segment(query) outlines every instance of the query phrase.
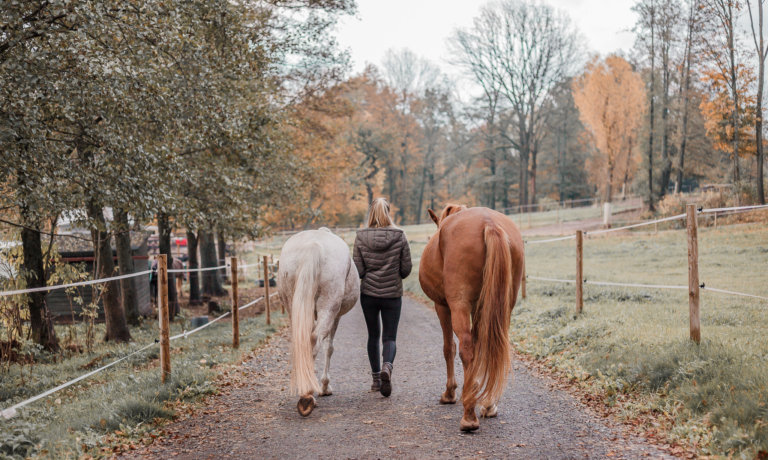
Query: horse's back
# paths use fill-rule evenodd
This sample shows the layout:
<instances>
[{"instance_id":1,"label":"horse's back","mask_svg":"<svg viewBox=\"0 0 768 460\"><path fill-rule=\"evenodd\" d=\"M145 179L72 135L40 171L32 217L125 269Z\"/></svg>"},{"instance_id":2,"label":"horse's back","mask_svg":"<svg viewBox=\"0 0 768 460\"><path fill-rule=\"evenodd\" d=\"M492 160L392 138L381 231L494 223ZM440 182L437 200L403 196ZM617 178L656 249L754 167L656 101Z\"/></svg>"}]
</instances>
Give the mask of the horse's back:
<instances>
[{"instance_id":1,"label":"horse's back","mask_svg":"<svg viewBox=\"0 0 768 460\"><path fill-rule=\"evenodd\" d=\"M355 281L359 291L359 279L356 268L352 262L349 247L342 239L328 230L324 229L302 231L289 238L283 246L280 257L279 285L286 290L285 295L290 298L289 291L293 291L297 273L302 264L316 263L319 269L317 270L319 291L317 297L330 297L334 300L341 299L344 307L351 301L353 306L357 295L355 291Z\"/></svg>"}]
</instances>

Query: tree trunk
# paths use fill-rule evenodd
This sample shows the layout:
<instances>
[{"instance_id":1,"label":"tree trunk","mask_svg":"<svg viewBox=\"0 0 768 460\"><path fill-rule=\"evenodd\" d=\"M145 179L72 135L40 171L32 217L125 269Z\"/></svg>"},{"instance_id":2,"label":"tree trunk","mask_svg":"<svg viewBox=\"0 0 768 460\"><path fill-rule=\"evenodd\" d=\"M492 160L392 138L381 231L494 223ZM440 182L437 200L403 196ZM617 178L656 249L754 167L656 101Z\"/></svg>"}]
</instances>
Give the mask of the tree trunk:
<instances>
[{"instance_id":1,"label":"tree trunk","mask_svg":"<svg viewBox=\"0 0 768 460\"><path fill-rule=\"evenodd\" d=\"M626 190L628 185L629 179L629 173L631 165L632 152L633 144L633 140L630 138L627 155L627 159L624 172L622 187L622 201L626 199Z\"/></svg>"},{"instance_id":2,"label":"tree trunk","mask_svg":"<svg viewBox=\"0 0 768 460\"><path fill-rule=\"evenodd\" d=\"M536 205L536 184L537 162L537 151L538 147L531 149L530 179L530 191L529 200L532 205Z\"/></svg>"},{"instance_id":3,"label":"tree trunk","mask_svg":"<svg viewBox=\"0 0 768 460\"><path fill-rule=\"evenodd\" d=\"M495 150L491 150L491 156L489 159L489 167L491 178L491 183L490 192L487 198L487 204L490 209L495 209L496 195L496 165Z\"/></svg>"},{"instance_id":4,"label":"tree trunk","mask_svg":"<svg viewBox=\"0 0 768 460\"><path fill-rule=\"evenodd\" d=\"M426 164L422 169L422 175L421 180L419 186L419 196L417 205L416 220L416 225L421 224L422 219L422 215L424 196L427 179L427 169Z\"/></svg>"},{"instance_id":5,"label":"tree trunk","mask_svg":"<svg viewBox=\"0 0 768 460\"><path fill-rule=\"evenodd\" d=\"M45 292L37 292L28 294L27 306L29 311L30 319L31 337L33 341L49 351L55 351L59 349L58 342L47 305ZM34 230L39 228L39 224L34 226L35 229L23 227L21 231L24 276L27 288L34 288L46 286L46 281L41 239L39 231Z\"/></svg>"},{"instance_id":6,"label":"tree trunk","mask_svg":"<svg viewBox=\"0 0 768 460\"><path fill-rule=\"evenodd\" d=\"M763 174L764 161L762 123L762 117L763 113L762 109L765 72L765 63L766 51L764 43L763 26L763 0L757 2L759 13L759 21L758 26L760 33L758 47L759 66L758 87L756 105L756 118L755 122L757 166L757 199L760 204L766 204L765 198Z\"/></svg>"},{"instance_id":7,"label":"tree trunk","mask_svg":"<svg viewBox=\"0 0 768 460\"><path fill-rule=\"evenodd\" d=\"M112 249L102 208L92 199L88 201L87 211L92 227L91 232L95 255L95 267L97 267L95 278L107 278L115 275L115 269ZM128 342L131 337L126 321L125 313L122 307L119 296L119 281L111 281L103 284L103 289L101 293L101 298L104 309L106 326L105 341Z\"/></svg>"},{"instance_id":8,"label":"tree trunk","mask_svg":"<svg viewBox=\"0 0 768 460\"><path fill-rule=\"evenodd\" d=\"M528 199L528 161L529 155L527 146L524 146L520 151L520 162L518 199L519 205L524 206L528 204L527 197ZM528 208L526 207L521 208L525 213Z\"/></svg>"},{"instance_id":9,"label":"tree trunk","mask_svg":"<svg viewBox=\"0 0 768 460\"><path fill-rule=\"evenodd\" d=\"M692 51L694 26L694 19L695 11L692 10L689 14L688 23L688 29L685 50L685 58L683 84L683 114L681 139L676 179L675 184L675 193L681 193L684 171L684 164L687 140L688 128L688 117L690 94L690 87ZM692 4L691 8L695 8Z\"/></svg>"},{"instance_id":10,"label":"tree trunk","mask_svg":"<svg viewBox=\"0 0 768 460\"><path fill-rule=\"evenodd\" d=\"M226 265L227 256L226 255L226 240L223 231L217 231L217 239L218 261L216 266L221 265ZM229 282L228 276L226 268L222 268L220 271L223 282L228 284Z\"/></svg>"},{"instance_id":11,"label":"tree trunk","mask_svg":"<svg viewBox=\"0 0 768 460\"><path fill-rule=\"evenodd\" d=\"M131 242L127 212L121 209L115 208L114 219L115 237L115 241L119 271L121 275L134 273L135 269L131 251ZM135 326L140 325L139 314L138 298L136 290L136 278L125 278L120 281L120 289L122 300L122 304L128 324Z\"/></svg>"},{"instance_id":12,"label":"tree trunk","mask_svg":"<svg viewBox=\"0 0 768 460\"><path fill-rule=\"evenodd\" d=\"M431 171L428 176L430 188L430 209L434 210L436 206L434 186L435 186L435 176L434 171Z\"/></svg>"},{"instance_id":13,"label":"tree trunk","mask_svg":"<svg viewBox=\"0 0 768 460\"><path fill-rule=\"evenodd\" d=\"M668 119L669 113L669 94L670 80L669 57L670 38L667 36L666 29L670 25L666 24L662 27L662 39L661 43L662 55L662 118L662 162L660 174L660 178L659 197L664 197L668 189L671 173L671 162L669 150L669 123ZM670 18L665 18L666 22Z\"/></svg>"},{"instance_id":14,"label":"tree trunk","mask_svg":"<svg viewBox=\"0 0 768 460\"><path fill-rule=\"evenodd\" d=\"M734 23L735 18L733 12L732 6L729 2L728 7L729 18L728 16L728 41L730 68L730 84L733 98L732 117L733 139L732 143L733 165L733 175L734 185L737 185L740 180L739 153L739 138L738 93L735 58Z\"/></svg>"},{"instance_id":15,"label":"tree trunk","mask_svg":"<svg viewBox=\"0 0 768 460\"><path fill-rule=\"evenodd\" d=\"M187 230L186 234L187 240L188 259L187 263L190 270L199 268L198 255L198 240L196 235L193 231ZM189 287L190 291L189 298L189 302L190 306L202 305L199 278L199 272L193 271L189 271Z\"/></svg>"},{"instance_id":16,"label":"tree trunk","mask_svg":"<svg viewBox=\"0 0 768 460\"><path fill-rule=\"evenodd\" d=\"M206 268L218 266L217 259L216 248L213 231L207 231L202 229L198 231L202 268ZM227 294L227 291L223 289L220 277L218 270L202 271L202 294L205 296L223 296Z\"/></svg>"},{"instance_id":17,"label":"tree trunk","mask_svg":"<svg viewBox=\"0 0 768 460\"><path fill-rule=\"evenodd\" d=\"M651 13L650 33L651 39L651 58L650 81L650 89L649 94L650 98L649 117L649 132L648 155L648 193L649 211L655 211L655 202L653 190L653 151L654 129L655 75L655 9Z\"/></svg>"},{"instance_id":18,"label":"tree trunk","mask_svg":"<svg viewBox=\"0 0 768 460\"><path fill-rule=\"evenodd\" d=\"M168 270L173 268L173 257L171 245L171 236L172 230L169 217L166 213L160 212L157 217L159 238L158 245L160 254L165 254L167 257ZM168 275L168 289L169 315L171 321L180 312L180 308L177 294L175 281L177 274L173 273Z\"/></svg>"}]
</instances>

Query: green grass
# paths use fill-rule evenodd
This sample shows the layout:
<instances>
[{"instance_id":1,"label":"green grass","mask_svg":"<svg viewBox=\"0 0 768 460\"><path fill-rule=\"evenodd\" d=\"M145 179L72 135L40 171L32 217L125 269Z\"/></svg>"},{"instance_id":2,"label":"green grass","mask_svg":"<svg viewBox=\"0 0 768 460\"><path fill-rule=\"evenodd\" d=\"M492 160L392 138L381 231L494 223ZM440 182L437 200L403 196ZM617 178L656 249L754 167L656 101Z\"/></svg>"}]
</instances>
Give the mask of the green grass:
<instances>
[{"instance_id":1,"label":"green grass","mask_svg":"<svg viewBox=\"0 0 768 460\"><path fill-rule=\"evenodd\" d=\"M139 433L152 428L154 420L174 417L173 402L193 400L216 391L214 380L217 366L236 362L277 329L285 320L280 314L273 314L273 326L265 326L263 316L241 320L241 346L239 350L231 349L231 325L223 320L191 336L171 342L172 373L166 383L161 383L157 364L158 348L154 347L92 377L19 410L19 415L9 420L0 420L0 457L24 458L30 456L39 456L57 458L99 454L104 442L103 434L117 430ZM78 353L70 356L40 355L34 366L13 366L5 373L0 375L0 407L5 408L125 355L154 340L158 331L155 321L150 320L140 327L132 329L134 344L99 343L93 353ZM183 324L176 322L171 325L171 335L182 331Z\"/></svg>"},{"instance_id":2,"label":"green grass","mask_svg":"<svg viewBox=\"0 0 768 460\"><path fill-rule=\"evenodd\" d=\"M669 439L693 446L706 454L743 454L748 458L768 449L768 302L701 291L701 345L690 342L687 290L676 291L639 288L613 288L585 285L584 312L575 316L575 285L528 280L528 299L519 301L513 313L510 335L518 350L543 361L616 408L621 417L633 418L655 413ZM655 284L687 285L687 243L684 229L652 233L642 232L589 237L584 241L584 273L587 280ZM708 286L768 296L768 228L763 224L745 224L714 228L699 228L700 278ZM527 275L571 279L575 278L575 240L526 246ZM405 282L406 289L421 298L417 268ZM412 252L416 268L424 244L412 241Z\"/></svg>"},{"instance_id":3,"label":"green grass","mask_svg":"<svg viewBox=\"0 0 768 460\"><path fill-rule=\"evenodd\" d=\"M743 453L748 456L768 450L768 355L768 306L766 302L701 291L701 346L689 341L687 290L670 291L632 288L610 288L586 285L584 313L575 318L575 286L528 280L528 299L520 302L513 314L511 337L519 350L546 361L576 381L589 377L589 386L601 392L607 405L616 404L621 395L635 395L643 403L625 404L620 408L628 418L649 412L671 415L675 421L668 434L672 439L694 445L709 454ZM658 284L687 285L687 247L685 231L667 231L656 235L644 233L588 238L584 244L584 273L587 280ZM766 271L768 267L768 229L763 225L750 224L699 230L700 280L710 286L767 296ZM550 244L528 245L526 257L528 275L574 279L575 267L574 240Z\"/></svg>"}]
</instances>

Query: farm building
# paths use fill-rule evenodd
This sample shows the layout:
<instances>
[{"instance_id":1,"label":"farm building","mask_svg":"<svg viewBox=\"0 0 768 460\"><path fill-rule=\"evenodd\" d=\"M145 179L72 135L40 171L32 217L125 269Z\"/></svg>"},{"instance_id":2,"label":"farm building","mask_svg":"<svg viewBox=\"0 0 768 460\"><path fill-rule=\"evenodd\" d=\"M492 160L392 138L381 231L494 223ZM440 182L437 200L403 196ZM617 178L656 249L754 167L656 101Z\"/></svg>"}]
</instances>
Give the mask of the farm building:
<instances>
[{"instance_id":1,"label":"farm building","mask_svg":"<svg viewBox=\"0 0 768 460\"><path fill-rule=\"evenodd\" d=\"M47 294L46 301L54 321L61 322L79 321L81 318L82 306L71 299L79 295L83 300L82 305L89 305L93 298L94 291L92 286L76 287L77 294L68 294L63 290L52 291ZM62 262L70 264L80 264L89 274L94 272L94 252L93 247L88 241L72 238L60 238L58 242L58 249ZM141 272L149 269L150 263L147 244L149 234L144 232L131 232L131 252L134 262L134 272ZM137 292L136 298L138 311L143 312L151 311L150 302L149 275L131 278ZM103 321L104 317L103 307L99 301L98 319ZM117 266L117 255L113 248L113 254Z\"/></svg>"}]
</instances>

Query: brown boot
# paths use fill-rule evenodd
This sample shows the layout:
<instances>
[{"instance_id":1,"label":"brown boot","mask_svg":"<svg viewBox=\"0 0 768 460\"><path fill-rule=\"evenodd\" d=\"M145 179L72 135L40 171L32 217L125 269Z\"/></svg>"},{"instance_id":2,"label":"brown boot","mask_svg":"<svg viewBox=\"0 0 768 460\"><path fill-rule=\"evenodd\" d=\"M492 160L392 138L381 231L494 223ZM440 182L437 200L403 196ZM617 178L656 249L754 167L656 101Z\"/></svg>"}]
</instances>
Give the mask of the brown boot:
<instances>
[{"instance_id":1,"label":"brown boot","mask_svg":"<svg viewBox=\"0 0 768 460\"><path fill-rule=\"evenodd\" d=\"M381 382L380 373L378 372L372 372L372 379L371 391L374 392L379 392L381 388Z\"/></svg>"},{"instance_id":2,"label":"brown boot","mask_svg":"<svg viewBox=\"0 0 768 460\"><path fill-rule=\"evenodd\" d=\"M393 368L392 363L386 362L382 365L382 370L380 374L381 381L381 385L380 392L384 397L389 397L391 393L392 389L391 382L391 376Z\"/></svg>"}]
</instances>

